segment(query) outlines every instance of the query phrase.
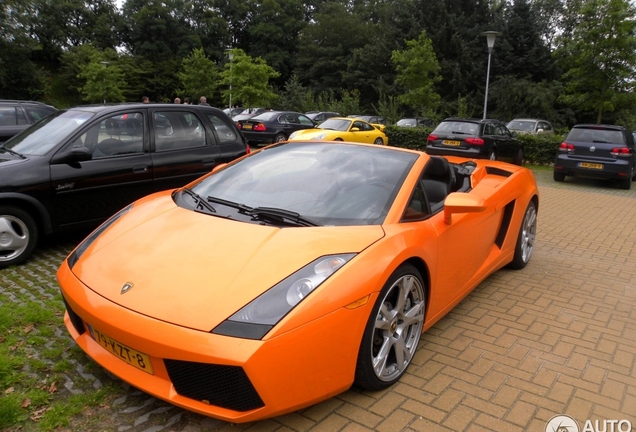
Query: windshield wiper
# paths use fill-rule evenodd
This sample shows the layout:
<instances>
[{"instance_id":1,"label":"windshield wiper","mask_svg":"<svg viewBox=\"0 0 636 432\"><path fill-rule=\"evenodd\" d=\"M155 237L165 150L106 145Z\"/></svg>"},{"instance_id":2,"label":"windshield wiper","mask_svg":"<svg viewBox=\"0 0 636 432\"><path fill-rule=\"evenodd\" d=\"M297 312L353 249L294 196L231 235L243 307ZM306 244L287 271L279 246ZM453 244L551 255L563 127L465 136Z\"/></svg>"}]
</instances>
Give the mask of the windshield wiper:
<instances>
[{"instance_id":1,"label":"windshield wiper","mask_svg":"<svg viewBox=\"0 0 636 432\"><path fill-rule=\"evenodd\" d=\"M0 150L2 150L11 154L19 157L23 159L26 159L26 156L11 149L7 148L3 146L0 146Z\"/></svg>"},{"instance_id":2,"label":"windshield wiper","mask_svg":"<svg viewBox=\"0 0 636 432\"><path fill-rule=\"evenodd\" d=\"M453 131L450 133L456 134L460 134L464 135L465 134L470 134L467 132L457 131Z\"/></svg>"},{"instance_id":3,"label":"windshield wiper","mask_svg":"<svg viewBox=\"0 0 636 432\"><path fill-rule=\"evenodd\" d=\"M208 213L216 213L216 209L212 206L195 192L187 188L183 188L182 190L191 196L195 200L196 204L194 210L200 212L204 210L204 209L208 211Z\"/></svg>"},{"instance_id":4,"label":"windshield wiper","mask_svg":"<svg viewBox=\"0 0 636 432\"><path fill-rule=\"evenodd\" d=\"M254 207L245 214L258 218L270 218L290 221L300 226L321 226L319 224L299 214L299 213L288 210L269 207Z\"/></svg>"},{"instance_id":5,"label":"windshield wiper","mask_svg":"<svg viewBox=\"0 0 636 432\"><path fill-rule=\"evenodd\" d=\"M247 214L248 212L252 210L252 207L247 206L243 204L238 203L211 196L209 196L206 198L208 202L212 202L220 204L238 209L241 213Z\"/></svg>"}]
</instances>

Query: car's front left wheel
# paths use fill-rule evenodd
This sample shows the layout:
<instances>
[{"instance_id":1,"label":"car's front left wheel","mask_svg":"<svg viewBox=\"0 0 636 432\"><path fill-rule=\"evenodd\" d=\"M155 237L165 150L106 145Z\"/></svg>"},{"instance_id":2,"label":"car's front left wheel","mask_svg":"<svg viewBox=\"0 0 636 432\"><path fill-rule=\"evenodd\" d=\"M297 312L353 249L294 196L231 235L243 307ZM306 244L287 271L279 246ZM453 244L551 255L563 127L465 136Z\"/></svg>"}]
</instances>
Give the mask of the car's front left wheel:
<instances>
[{"instance_id":1,"label":"car's front left wheel","mask_svg":"<svg viewBox=\"0 0 636 432\"><path fill-rule=\"evenodd\" d=\"M23 263L31 254L38 240L38 229L34 220L27 212L20 208L12 206L0 206L0 268L2 268Z\"/></svg>"},{"instance_id":2,"label":"car's front left wheel","mask_svg":"<svg viewBox=\"0 0 636 432\"><path fill-rule=\"evenodd\" d=\"M377 145L383 145L384 143L382 138L379 137L375 139L374 144Z\"/></svg>"},{"instance_id":3,"label":"car's front left wheel","mask_svg":"<svg viewBox=\"0 0 636 432\"><path fill-rule=\"evenodd\" d=\"M287 138L284 133L280 133L275 136L274 141L275 143L282 142L287 140Z\"/></svg>"},{"instance_id":4,"label":"car's front left wheel","mask_svg":"<svg viewBox=\"0 0 636 432\"><path fill-rule=\"evenodd\" d=\"M393 273L380 292L367 323L358 355L355 382L360 387L371 390L378 390L386 388L398 381L405 372L415 354L422 332L426 300L426 289L420 272L411 264L403 264Z\"/></svg>"}]
</instances>

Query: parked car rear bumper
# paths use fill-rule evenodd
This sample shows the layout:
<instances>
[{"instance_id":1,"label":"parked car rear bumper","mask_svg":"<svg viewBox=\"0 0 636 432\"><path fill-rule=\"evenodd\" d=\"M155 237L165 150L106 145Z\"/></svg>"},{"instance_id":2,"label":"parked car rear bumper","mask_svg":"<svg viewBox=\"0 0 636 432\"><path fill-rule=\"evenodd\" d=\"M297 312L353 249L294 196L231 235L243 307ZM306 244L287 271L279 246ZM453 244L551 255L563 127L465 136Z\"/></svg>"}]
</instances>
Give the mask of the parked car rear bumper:
<instances>
[{"instance_id":1,"label":"parked car rear bumper","mask_svg":"<svg viewBox=\"0 0 636 432\"><path fill-rule=\"evenodd\" d=\"M576 176L605 179L621 179L628 178L631 174L631 168L633 165L633 158L628 158L624 159L620 158L614 159L605 158L601 159L593 159L564 154L557 154L555 161L554 170L565 175L572 176ZM603 168L596 168L581 166L581 164L592 164L601 165Z\"/></svg>"},{"instance_id":2,"label":"parked car rear bumper","mask_svg":"<svg viewBox=\"0 0 636 432\"><path fill-rule=\"evenodd\" d=\"M470 158L482 159L487 158L487 154L485 151L483 152L478 148L474 148L464 149L447 146L442 147L428 145L426 148L426 153L430 155L459 156L459 157Z\"/></svg>"}]
</instances>

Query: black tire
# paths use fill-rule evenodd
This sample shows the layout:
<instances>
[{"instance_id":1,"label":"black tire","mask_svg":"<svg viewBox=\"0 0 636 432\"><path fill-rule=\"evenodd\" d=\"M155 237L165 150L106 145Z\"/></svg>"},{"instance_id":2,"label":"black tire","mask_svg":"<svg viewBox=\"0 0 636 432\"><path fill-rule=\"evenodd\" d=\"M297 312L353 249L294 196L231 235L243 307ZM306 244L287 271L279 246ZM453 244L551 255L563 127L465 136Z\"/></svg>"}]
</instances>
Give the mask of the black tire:
<instances>
[{"instance_id":1,"label":"black tire","mask_svg":"<svg viewBox=\"0 0 636 432\"><path fill-rule=\"evenodd\" d=\"M342 142L344 140L341 138L335 138L334 141Z\"/></svg>"},{"instance_id":2,"label":"black tire","mask_svg":"<svg viewBox=\"0 0 636 432\"><path fill-rule=\"evenodd\" d=\"M9 206L0 206L0 268L21 264L30 256L38 240L38 228L33 218L25 211L19 207Z\"/></svg>"},{"instance_id":3,"label":"black tire","mask_svg":"<svg viewBox=\"0 0 636 432\"><path fill-rule=\"evenodd\" d=\"M565 179L565 174L561 172L554 171L553 173L553 177L554 181L559 182L563 182Z\"/></svg>"},{"instance_id":4,"label":"black tire","mask_svg":"<svg viewBox=\"0 0 636 432\"><path fill-rule=\"evenodd\" d=\"M375 139L374 144L377 145L383 145L384 143L383 139L379 137Z\"/></svg>"},{"instance_id":5,"label":"black tire","mask_svg":"<svg viewBox=\"0 0 636 432\"><path fill-rule=\"evenodd\" d=\"M515 165L522 166L523 162L523 149L519 148L513 162Z\"/></svg>"},{"instance_id":6,"label":"black tire","mask_svg":"<svg viewBox=\"0 0 636 432\"><path fill-rule=\"evenodd\" d=\"M633 166L632 167L632 178L631 176L632 181L636 181L636 165L635 165Z\"/></svg>"},{"instance_id":7,"label":"black tire","mask_svg":"<svg viewBox=\"0 0 636 432\"><path fill-rule=\"evenodd\" d=\"M512 262L507 266L512 269L522 269L527 265L531 257L534 246L534 242L536 237L537 215L537 208L534 201L530 201L527 207L523 217L516 243L514 256Z\"/></svg>"},{"instance_id":8,"label":"black tire","mask_svg":"<svg viewBox=\"0 0 636 432\"><path fill-rule=\"evenodd\" d=\"M382 289L368 319L362 339L358 356L355 377L355 384L363 388L371 390L380 390L390 386L400 379L408 367L416 351L422 332L426 301L426 288L421 275L415 267L409 264L403 264L393 273ZM396 346L404 346L404 352L396 352Z\"/></svg>"},{"instance_id":9,"label":"black tire","mask_svg":"<svg viewBox=\"0 0 636 432\"><path fill-rule=\"evenodd\" d=\"M274 143L282 142L287 140L287 138L285 134L283 133L279 133L275 136L274 141Z\"/></svg>"},{"instance_id":10,"label":"black tire","mask_svg":"<svg viewBox=\"0 0 636 432\"><path fill-rule=\"evenodd\" d=\"M619 180L619 187L624 190L630 190L632 181L631 177L628 178Z\"/></svg>"}]
</instances>

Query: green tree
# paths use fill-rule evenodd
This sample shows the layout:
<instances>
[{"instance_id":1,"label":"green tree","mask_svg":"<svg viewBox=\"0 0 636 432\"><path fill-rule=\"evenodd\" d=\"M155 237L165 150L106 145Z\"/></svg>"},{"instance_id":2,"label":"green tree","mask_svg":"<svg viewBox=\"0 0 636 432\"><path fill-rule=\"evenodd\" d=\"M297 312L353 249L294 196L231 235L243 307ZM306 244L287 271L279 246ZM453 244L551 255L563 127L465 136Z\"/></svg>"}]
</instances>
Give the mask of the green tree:
<instances>
[{"instance_id":1,"label":"green tree","mask_svg":"<svg viewBox=\"0 0 636 432\"><path fill-rule=\"evenodd\" d=\"M275 100L277 96L270 85L270 80L276 78L280 75L260 57L254 58L250 57L242 49L232 49L233 60L225 64L225 68L221 74L221 80L219 84L225 87L222 93L224 100L229 100L230 96L230 85L233 104L239 103L247 107L268 106Z\"/></svg>"},{"instance_id":2,"label":"green tree","mask_svg":"<svg viewBox=\"0 0 636 432\"><path fill-rule=\"evenodd\" d=\"M81 66L79 74L80 78L84 79L85 83L81 90L85 101L92 103L106 102L110 103L117 102L123 102L125 98L120 86L122 82L122 75L117 65L105 64L107 63L102 55L97 54L92 56L89 63Z\"/></svg>"},{"instance_id":3,"label":"green tree","mask_svg":"<svg viewBox=\"0 0 636 432\"><path fill-rule=\"evenodd\" d=\"M212 101L216 92L219 73L216 66L206 55L203 48L197 48L192 51L191 55L182 60L182 71L178 75L181 85L181 94L185 97L189 97L193 100L197 100L201 96L205 96Z\"/></svg>"},{"instance_id":4,"label":"green tree","mask_svg":"<svg viewBox=\"0 0 636 432\"><path fill-rule=\"evenodd\" d=\"M392 60L396 69L396 82L406 90L399 96L399 100L406 105L411 107L419 113L436 109L441 99L440 95L435 90L435 84L441 80L439 64L432 46L432 41L426 36L426 31L422 31L417 40L410 40L406 42L407 49L393 51Z\"/></svg>"},{"instance_id":5,"label":"green tree","mask_svg":"<svg viewBox=\"0 0 636 432\"><path fill-rule=\"evenodd\" d=\"M597 123L601 123L605 112L611 112L626 103L634 106L634 83L636 72L636 8L627 0L584 0L579 10L574 12L579 16L579 23L568 36L561 37L559 48L555 54L561 67L565 70L564 78L566 86L566 92L560 100L589 114L594 115Z\"/></svg>"},{"instance_id":6,"label":"green tree","mask_svg":"<svg viewBox=\"0 0 636 432\"><path fill-rule=\"evenodd\" d=\"M246 50L251 57L261 57L273 68L281 74L279 82L281 84L289 79L294 65L295 56L297 52L298 36L305 25L304 16L305 12L301 0L252 0L252 18L249 24L248 31L250 42Z\"/></svg>"}]
</instances>

